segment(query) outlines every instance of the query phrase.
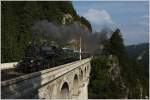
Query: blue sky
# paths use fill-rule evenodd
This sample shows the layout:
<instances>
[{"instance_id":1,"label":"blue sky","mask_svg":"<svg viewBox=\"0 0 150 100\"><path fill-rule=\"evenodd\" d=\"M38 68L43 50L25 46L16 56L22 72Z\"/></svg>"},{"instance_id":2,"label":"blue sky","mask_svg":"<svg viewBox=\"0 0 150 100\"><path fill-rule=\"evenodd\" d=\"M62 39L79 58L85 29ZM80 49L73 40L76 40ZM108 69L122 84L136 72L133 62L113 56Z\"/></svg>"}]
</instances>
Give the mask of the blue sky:
<instances>
[{"instance_id":1,"label":"blue sky","mask_svg":"<svg viewBox=\"0 0 150 100\"><path fill-rule=\"evenodd\" d=\"M147 1L73 1L73 3L74 7L79 15L82 16L86 17L86 19L88 19L92 25L93 31L99 31L104 27L106 26L109 27L114 30L115 28L119 28L121 31L123 35L125 45L135 44L139 43L148 42L149 40L149 35L148 31L149 29L148 24L149 19L148 3Z\"/></svg>"}]
</instances>

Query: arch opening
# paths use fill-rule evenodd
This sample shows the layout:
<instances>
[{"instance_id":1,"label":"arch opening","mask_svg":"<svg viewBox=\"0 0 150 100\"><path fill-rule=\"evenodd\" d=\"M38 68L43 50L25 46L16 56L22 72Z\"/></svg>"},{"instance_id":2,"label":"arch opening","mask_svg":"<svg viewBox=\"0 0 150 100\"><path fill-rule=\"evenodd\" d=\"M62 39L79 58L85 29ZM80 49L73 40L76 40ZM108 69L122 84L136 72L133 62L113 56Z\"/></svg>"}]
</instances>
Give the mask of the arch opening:
<instances>
[{"instance_id":1,"label":"arch opening","mask_svg":"<svg viewBox=\"0 0 150 100\"><path fill-rule=\"evenodd\" d=\"M70 96L68 83L66 81L62 86L60 94L60 99L69 99Z\"/></svg>"},{"instance_id":2,"label":"arch opening","mask_svg":"<svg viewBox=\"0 0 150 100\"><path fill-rule=\"evenodd\" d=\"M73 85L73 95L78 95L78 89L79 91L78 86L78 76L76 75L74 76Z\"/></svg>"},{"instance_id":3,"label":"arch opening","mask_svg":"<svg viewBox=\"0 0 150 100\"><path fill-rule=\"evenodd\" d=\"M81 68L80 73L80 80L83 80L83 72Z\"/></svg>"},{"instance_id":4,"label":"arch opening","mask_svg":"<svg viewBox=\"0 0 150 100\"><path fill-rule=\"evenodd\" d=\"M84 72L84 77L86 77L86 73L87 71L86 66Z\"/></svg>"},{"instance_id":5,"label":"arch opening","mask_svg":"<svg viewBox=\"0 0 150 100\"><path fill-rule=\"evenodd\" d=\"M89 66L88 64L87 69L89 72Z\"/></svg>"}]
</instances>

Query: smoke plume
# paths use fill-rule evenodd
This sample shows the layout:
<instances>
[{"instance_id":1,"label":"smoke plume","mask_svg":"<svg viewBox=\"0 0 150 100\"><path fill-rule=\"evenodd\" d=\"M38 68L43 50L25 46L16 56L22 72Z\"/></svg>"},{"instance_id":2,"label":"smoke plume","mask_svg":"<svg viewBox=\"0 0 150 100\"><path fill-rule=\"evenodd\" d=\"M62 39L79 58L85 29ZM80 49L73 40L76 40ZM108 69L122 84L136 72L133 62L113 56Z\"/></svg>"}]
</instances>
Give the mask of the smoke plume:
<instances>
[{"instance_id":1,"label":"smoke plume","mask_svg":"<svg viewBox=\"0 0 150 100\"><path fill-rule=\"evenodd\" d=\"M45 37L48 37L55 41L57 41L58 44L61 45L72 47L77 50L79 50L79 41L81 36L82 42L82 50L86 52L91 52L96 49L98 49L104 40L108 39L108 34L112 33L107 31L110 29L104 29L100 32L92 33L83 25L78 22L74 22L67 25L61 25L55 24L46 20L42 20L42 21L37 22L33 25L33 29L35 33L41 34Z\"/></svg>"}]
</instances>

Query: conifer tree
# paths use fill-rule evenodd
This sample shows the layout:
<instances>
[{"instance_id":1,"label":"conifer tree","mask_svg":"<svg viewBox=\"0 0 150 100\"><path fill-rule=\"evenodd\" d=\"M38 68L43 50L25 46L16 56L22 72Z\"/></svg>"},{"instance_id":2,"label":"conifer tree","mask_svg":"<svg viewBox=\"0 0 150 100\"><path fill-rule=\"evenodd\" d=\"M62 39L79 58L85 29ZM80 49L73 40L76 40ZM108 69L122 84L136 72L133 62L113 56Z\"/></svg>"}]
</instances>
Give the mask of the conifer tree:
<instances>
[{"instance_id":1,"label":"conifer tree","mask_svg":"<svg viewBox=\"0 0 150 100\"><path fill-rule=\"evenodd\" d=\"M119 29L116 29L113 33L110 39L110 44L111 48L110 46L111 51L110 49L111 54L113 54L119 57L120 59L121 57L121 56L125 55L125 48L123 43L123 39L121 33Z\"/></svg>"}]
</instances>

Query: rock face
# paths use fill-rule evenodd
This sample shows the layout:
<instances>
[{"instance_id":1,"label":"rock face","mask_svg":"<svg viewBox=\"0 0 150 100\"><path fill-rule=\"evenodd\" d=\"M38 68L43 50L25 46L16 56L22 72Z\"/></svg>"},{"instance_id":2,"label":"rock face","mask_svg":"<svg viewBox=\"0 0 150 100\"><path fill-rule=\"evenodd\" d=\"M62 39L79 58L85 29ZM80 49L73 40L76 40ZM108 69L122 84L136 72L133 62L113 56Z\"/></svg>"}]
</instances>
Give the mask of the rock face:
<instances>
[{"instance_id":1,"label":"rock face","mask_svg":"<svg viewBox=\"0 0 150 100\"><path fill-rule=\"evenodd\" d=\"M108 64L107 62L108 68L108 75L109 79L115 83L122 91L123 93L124 91L124 95L122 95L122 98L128 98L129 89L127 88L123 79L121 75L121 70L120 72L121 68L120 70L121 66L119 65L119 61L117 57L113 55L110 55L108 58Z\"/></svg>"},{"instance_id":2,"label":"rock face","mask_svg":"<svg viewBox=\"0 0 150 100\"><path fill-rule=\"evenodd\" d=\"M117 78L122 78L120 76L120 72L119 63L117 57L116 57L112 55L110 55L108 59L109 60L108 63L109 68L108 71L108 76L109 76L111 80L115 81Z\"/></svg>"},{"instance_id":3,"label":"rock face","mask_svg":"<svg viewBox=\"0 0 150 100\"><path fill-rule=\"evenodd\" d=\"M72 18L71 14L64 14L62 20L62 24L64 25L72 22L73 20L73 16Z\"/></svg>"}]
</instances>

